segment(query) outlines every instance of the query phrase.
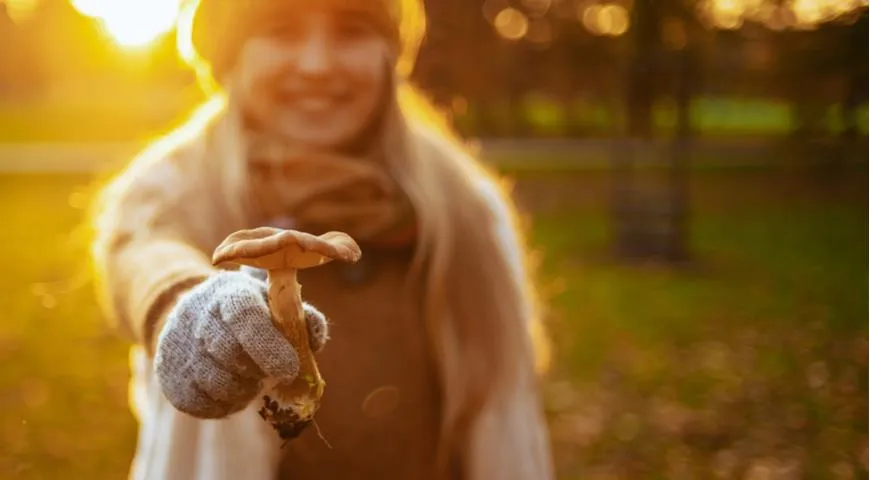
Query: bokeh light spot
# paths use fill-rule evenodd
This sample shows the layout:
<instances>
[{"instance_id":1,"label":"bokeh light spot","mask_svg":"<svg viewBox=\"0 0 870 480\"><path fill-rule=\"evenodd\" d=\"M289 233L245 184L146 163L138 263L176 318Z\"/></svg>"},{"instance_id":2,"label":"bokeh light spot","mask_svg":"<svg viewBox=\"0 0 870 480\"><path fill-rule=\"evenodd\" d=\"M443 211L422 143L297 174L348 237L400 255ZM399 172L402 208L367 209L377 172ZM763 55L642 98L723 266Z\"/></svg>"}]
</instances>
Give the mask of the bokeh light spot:
<instances>
[{"instance_id":1,"label":"bokeh light spot","mask_svg":"<svg viewBox=\"0 0 870 480\"><path fill-rule=\"evenodd\" d=\"M528 19L523 13L516 9L508 7L497 14L494 21L494 25L498 33L503 37L510 40L517 40L523 38L526 34L528 30Z\"/></svg>"},{"instance_id":2,"label":"bokeh light spot","mask_svg":"<svg viewBox=\"0 0 870 480\"><path fill-rule=\"evenodd\" d=\"M383 417L395 411L398 406L400 398L400 390L395 386L391 385L387 385L375 389L369 393L363 401L361 408L363 412L367 417L375 419Z\"/></svg>"},{"instance_id":3,"label":"bokeh light spot","mask_svg":"<svg viewBox=\"0 0 870 480\"><path fill-rule=\"evenodd\" d=\"M609 4L602 7L598 14L598 22L602 33L606 35L615 36L619 36L623 34L628 30L629 22L629 15L627 10L624 6L616 4Z\"/></svg>"},{"instance_id":4,"label":"bokeh light spot","mask_svg":"<svg viewBox=\"0 0 870 480\"><path fill-rule=\"evenodd\" d=\"M738 0L716 0L712 6L712 15L713 23L719 28L728 30L739 29L743 24L743 16L745 9L743 3Z\"/></svg>"},{"instance_id":5,"label":"bokeh light spot","mask_svg":"<svg viewBox=\"0 0 870 480\"><path fill-rule=\"evenodd\" d=\"M599 27L598 20L599 14L601 10L601 5L596 3L597 4L588 5L580 14L581 21L586 29L592 34L599 35L602 33Z\"/></svg>"},{"instance_id":6,"label":"bokeh light spot","mask_svg":"<svg viewBox=\"0 0 870 480\"><path fill-rule=\"evenodd\" d=\"M595 35L620 36L628 30L630 21L628 10L622 5L613 3L603 4L594 3L585 7L581 12L577 11L581 21L586 29L591 33Z\"/></svg>"}]
</instances>

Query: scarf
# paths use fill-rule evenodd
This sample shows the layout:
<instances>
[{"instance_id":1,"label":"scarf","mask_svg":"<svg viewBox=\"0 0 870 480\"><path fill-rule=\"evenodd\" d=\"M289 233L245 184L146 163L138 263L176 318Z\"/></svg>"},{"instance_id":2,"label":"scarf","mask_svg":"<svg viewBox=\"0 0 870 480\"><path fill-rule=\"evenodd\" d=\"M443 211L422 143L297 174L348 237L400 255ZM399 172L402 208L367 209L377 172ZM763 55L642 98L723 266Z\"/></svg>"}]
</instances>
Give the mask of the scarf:
<instances>
[{"instance_id":1,"label":"scarf","mask_svg":"<svg viewBox=\"0 0 870 480\"><path fill-rule=\"evenodd\" d=\"M336 230L347 233L363 244L385 247L407 246L414 243L417 231L415 217L409 199L392 177L379 155L353 156L329 152L311 152L301 151L275 135L249 130L247 134L248 173L250 181L251 205L257 224L300 230L315 234Z\"/></svg>"}]
</instances>

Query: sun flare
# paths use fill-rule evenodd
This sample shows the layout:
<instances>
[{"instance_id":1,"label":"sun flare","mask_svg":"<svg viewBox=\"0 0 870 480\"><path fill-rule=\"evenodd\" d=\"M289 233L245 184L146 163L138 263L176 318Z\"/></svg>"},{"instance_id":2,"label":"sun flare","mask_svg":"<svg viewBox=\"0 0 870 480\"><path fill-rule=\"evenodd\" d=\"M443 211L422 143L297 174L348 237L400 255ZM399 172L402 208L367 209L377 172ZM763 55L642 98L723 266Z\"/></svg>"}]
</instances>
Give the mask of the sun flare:
<instances>
[{"instance_id":1,"label":"sun flare","mask_svg":"<svg viewBox=\"0 0 870 480\"><path fill-rule=\"evenodd\" d=\"M122 47L134 49L147 47L164 35L172 31L179 13L180 5L180 0L71 0L73 7L83 15L96 19L100 24L105 33L116 43Z\"/></svg>"}]
</instances>

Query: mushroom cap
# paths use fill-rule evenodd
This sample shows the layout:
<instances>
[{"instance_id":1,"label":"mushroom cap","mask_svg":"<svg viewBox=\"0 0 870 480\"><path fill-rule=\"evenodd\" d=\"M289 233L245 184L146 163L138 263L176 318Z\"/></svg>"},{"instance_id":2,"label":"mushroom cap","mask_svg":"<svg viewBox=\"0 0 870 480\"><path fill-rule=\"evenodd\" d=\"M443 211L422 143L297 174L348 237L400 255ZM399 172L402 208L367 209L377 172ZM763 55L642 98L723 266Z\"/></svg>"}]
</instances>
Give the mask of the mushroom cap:
<instances>
[{"instance_id":1,"label":"mushroom cap","mask_svg":"<svg viewBox=\"0 0 870 480\"><path fill-rule=\"evenodd\" d=\"M318 236L300 231L266 227L254 228L256 229L239 230L228 236L214 251L212 261L214 265L229 263L251 266L268 270L289 268L302 269L313 267L337 260L348 263L355 263L362 257L360 248L353 238L343 232L331 231Z\"/></svg>"}]
</instances>

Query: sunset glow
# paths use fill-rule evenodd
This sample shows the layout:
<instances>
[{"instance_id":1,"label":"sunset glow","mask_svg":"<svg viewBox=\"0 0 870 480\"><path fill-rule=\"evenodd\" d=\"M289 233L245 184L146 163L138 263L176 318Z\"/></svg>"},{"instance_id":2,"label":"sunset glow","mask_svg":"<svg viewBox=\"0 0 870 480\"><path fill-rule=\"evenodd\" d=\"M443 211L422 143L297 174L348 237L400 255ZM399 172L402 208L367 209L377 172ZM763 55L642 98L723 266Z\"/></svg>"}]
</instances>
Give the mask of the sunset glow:
<instances>
[{"instance_id":1,"label":"sunset glow","mask_svg":"<svg viewBox=\"0 0 870 480\"><path fill-rule=\"evenodd\" d=\"M173 29L179 12L180 0L71 0L72 6L83 15L93 18L99 22L104 32L117 44L122 47L134 49L146 47Z\"/></svg>"}]
</instances>

